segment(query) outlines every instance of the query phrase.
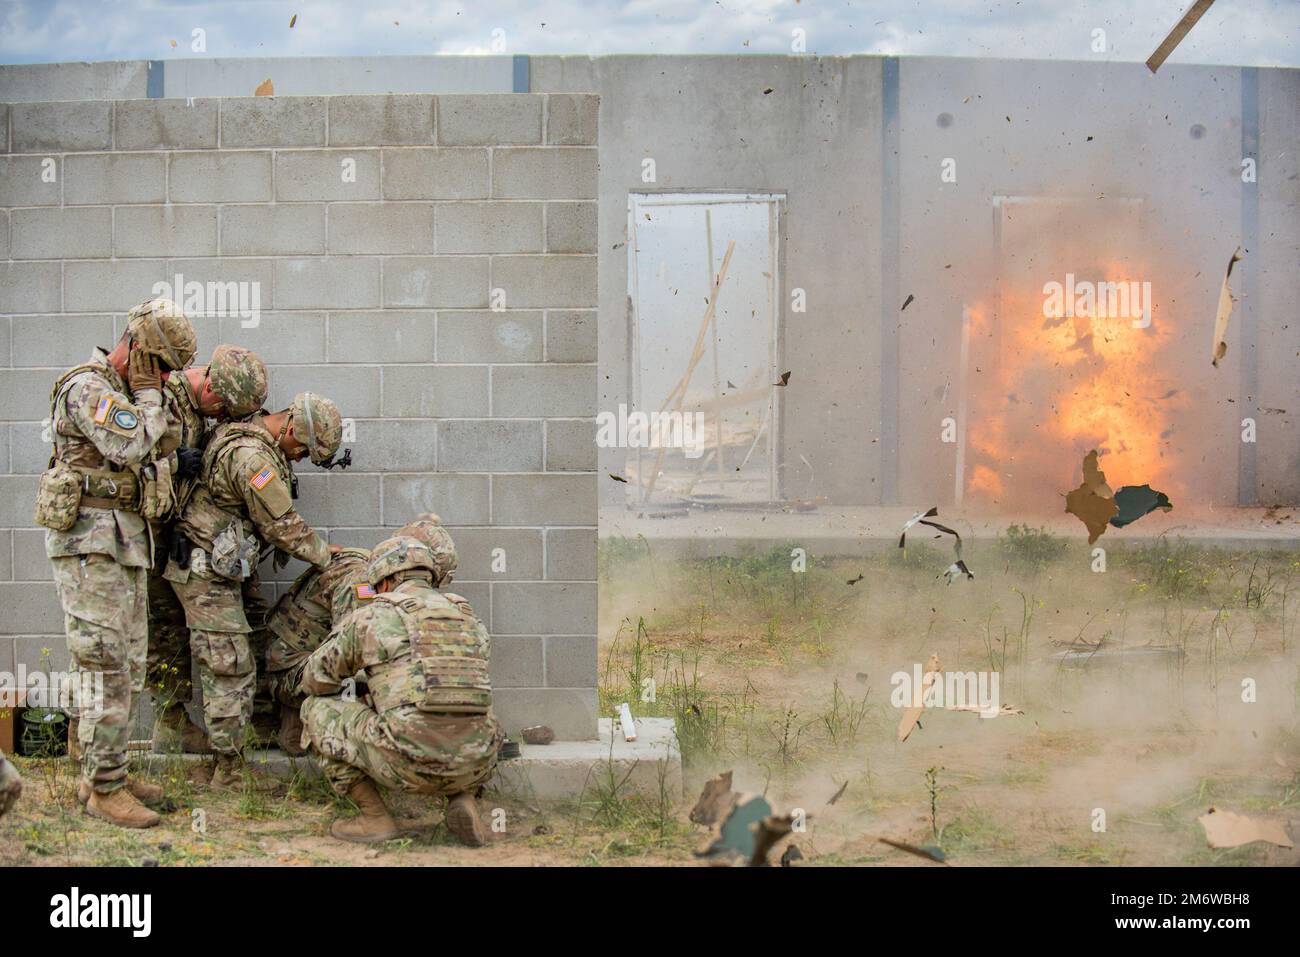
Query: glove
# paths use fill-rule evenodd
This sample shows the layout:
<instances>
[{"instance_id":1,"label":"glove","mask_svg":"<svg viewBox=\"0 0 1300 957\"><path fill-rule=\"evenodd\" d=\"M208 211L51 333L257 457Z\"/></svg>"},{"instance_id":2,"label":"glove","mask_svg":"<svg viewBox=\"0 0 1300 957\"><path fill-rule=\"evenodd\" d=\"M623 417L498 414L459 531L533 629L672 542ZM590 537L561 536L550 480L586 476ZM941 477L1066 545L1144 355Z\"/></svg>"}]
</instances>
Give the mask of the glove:
<instances>
[{"instance_id":1,"label":"glove","mask_svg":"<svg viewBox=\"0 0 1300 957\"><path fill-rule=\"evenodd\" d=\"M157 357L140 349L134 349L129 353L128 364L128 384L133 394L150 389L161 391L162 386L161 367Z\"/></svg>"},{"instance_id":2,"label":"glove","mask_svg":"<svg viewBox=\"0 0 1300 957\"><path fill-rule=\"evenodd\" d=\"M183 447L177 450L178 464L176 476L180 481L198 476L203 458L203 450L189 447Z\"/></svg>"}]
</instances>

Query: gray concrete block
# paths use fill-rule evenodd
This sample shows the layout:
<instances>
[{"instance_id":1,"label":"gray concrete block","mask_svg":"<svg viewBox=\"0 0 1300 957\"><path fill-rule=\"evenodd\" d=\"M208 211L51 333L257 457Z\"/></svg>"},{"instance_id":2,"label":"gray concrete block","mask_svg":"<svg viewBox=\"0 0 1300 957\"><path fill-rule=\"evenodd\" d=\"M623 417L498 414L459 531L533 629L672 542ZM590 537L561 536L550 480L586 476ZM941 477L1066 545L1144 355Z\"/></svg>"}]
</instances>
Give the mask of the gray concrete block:
<instances>
[{"instance_id":1,"label":"gray concrete block","mask_svg":"<svg viewBox=\"0 0 1300 957\"><path fill-rule=\"evenodd\" d=\"M437 207L437 252L442 253L517 253L542 251L543 235L543 203L448 203Z\"/></svg>"},{"instance_id":2,"label":"gray concrete block","mask_svg":"<svg viewBox=\"0 0 1300 957\"><path fill-rule=\"evenodd\" d=\"M324 395L336 403L344 419L361 419L378 416L380 412L380 369L371 366L313 365L277 365L269 368L269 384L268 407L274 411L288 407L295 395L304 391L312 391ZM353 454L359 468L372 468L360 464L366 433L375 423L357 421L355 425L357 441L347 443L356 446ZM368 459L372 463L378 460L372 453Z\"/></svg>"},{"instance_id":3,"label":"gray concrete block","mask_svg":"<svg viewBox=\"0 0 1300 957\"><path fill-rule=\"evenodd\" d=\"M7 316L0 316L0 370L12 366L12 351L10 343L10 334L12 318Z\"/></svg>"},{"instance_id":4,"label":"gray concrete block","mask_svg":"<svg viewBox=\"0 0 1300 957\"><path fill-rule=\"evenodd\" d=\"M546 422L546 444L545 467L547 471L591 471L597 468L596 426L594 419L551 419Z\"/></svg>"},{"instance_id":5,"label":"gray concrete block","mask_svg":"<svg viewBox=\"0 0 1300 957\"><path fill-rule=\"evenodd\" d=\"M493 693L493 710L503 727L517 739L522 728L544 723L552 728L561 741L592 739L596 722L597 702L596 689L541 689L503 688ZM534 772L529 783L521 787L521 793L560 797L581 793L583 782L592 779L592 765L600 759L592 753L583 766L550 787L544 788ZM561 759L561 751L553 744L545 748L537 748L539 758L554 761ZM502 766L501 775L517 773Z\"/></svg>"},{"instance_id":6,"label":"gray concrete block","mask_svg":"<svg viewBox=\"0 0 1300 957\"><path fill-rule=\"evenodd\" d=\"M468 580L500 581L539 580L543 577L543 554L542 531L537 529L483 528L456 528L452 532L458 555L458 575ZM494 571L494 563L497 568L504 564L504 571Z\"/></svg>"},{"instance_id":7,"label":"gray concrete block","mask_svg":"<svg viewBox=\"0 0 1300 957\"><path fill-rule=\"evenodd\" d=\"M113 315L68 316L48 315L14 317L12 321L12 366L17 367L68 368L87 359L97 344L109 348L115 341ZM47 394L53 383L55 373L50 375L50 383L42 390Z\"/></svg>"},{"instance_id":8,"label":"gray concrete block","mask_svg":"<svg viewBox=\"0 0 1300 957\"><path fill-rule=\"evenodd\" d=\"M597 144L599 96L591 94L551 94L546 97L547 103L547 125L546 142L551 145L574 146L593 146Z\"/></svg>"},{"instance_id":9,"label":"gray concrete block","mask_svg":"<svg viewBox=\"0 0 1300 957\"><path fill-rule=\"evenodd\" d=\"M0 607L5 607L5 614L0 620L0 633L22 636L36 636L62 633L64 629L64 619L53 583L0 582ZM30 644L35 640L29 637L21 637L15 645L15 657L32 667L40 663L39 648L49 642Z\"/></svg>"},{"instance_id":10,"label":"gray concrete block","mask_svg":"<svg viewBox=\"0 0 1300 957\"><path fill-rule=\"evenodd\" d=\"M72 261L64 263L64 309L68 312L124 312L140 302L150 297L155 283L172 281L172 274L163 260L123 260L119 261ZM50 306L46 311L54 311L57 307Z\"/></svg>"},{"instance_id":11,"label":"gray concrete block","mask_svg":"<svg viewBox=\"0 0 1300 957\"><path fill-rule=\"evenodd\" d=\"M0 414L8 421L42 421L49 416L50 400L49 393L58 372L50 370L7 370L0 378ZM28 520L17 524L32 525L31 516Z\"/></svg>"},{"instance_id":12,"label":"gray concrete block","mask_svg":"<svg viewBox=\"0 0 1300 957\"><path fill-rule=\"evenodd\" d=\"M188 301L192 283L201 283L204 289L203 310L187 307L187 314L194 318L216 319L225 316L241 316L245 310L250 314L249 322L260 322L260 310L272 308L273 264L281 261L265 259L208 258L204 259L172 259L168 261L166 281L172 286L172 298L181 301L176 289L178 276ZM255 305L259 314L255 317L251 315Z\"/></svg>"},{"instance_id":13,"label":"gray concrete block","mask_svg":"<svg viewBox=\"0 0 1300 957\"><path fill-rule=\"evenodd\" d=\"M545 578L552 580L568 580L591 581L597 578L597 528L552 528L545 531L545 545L546 559Z\"/></svg>"},{"instance_id":14,"label":"gray concrete block","mask_svg":"<svg viewBox=\"0 0 1300 957\"><path fill-rule=\"evenodd\" d=\"M14 664L24 664L29 671L36 669L67 672L70 662L64 632L64 621L56 596L54 603L59 620L59 626L51 632L35 635L20 635L14 638Z\"/></svg>"},{"instance_id":15,"label":"gray concrete block","mask_svg":"<svg viewBox=\"0 0 1300 957\"><path fill-rule=\"evenodd\" d=\"M584 635L555 635L545 637L546 673L545 685L560 688L584 688L597 686L598 653L596 634Z\"/></svg>"},{"instance_id":16,"label":"gray concrete block","mask_svg":"<svg viewBox=\"0 0 1300 957\"><path fill-rule=\"evenodd\" d=\"M63 157L17 156L0 157L0 206L18 206L59 205L62 201ZM47 181L47 177L53 177L52 181Z\"/></svg>"},{"instance_id":17,"label":"gray concrete block","mask_svg":"<svg viewBox=\"0 0 1300 957\"><path fill-rule=\"evenodd\" d=\"M16 673L16 664L13 653L13 638L7 637L0 637L0 671L6 671L12 673Z\"/></svg>"},{"instance_id":18,"label":"gray concrete block","mask_svg":"<svg viewBox=\"0 0 1300 957\"><path fill-rule=\"evenodd\" d=\"M85 101L14 103L9 110L12 129L11 152L20 153L61 152L106 150L112 148L112 103L108 101Z\"/></svg>"},{"instance_id":19,"label":"gray concrete block","mask_svg":"<svg viewBox=\"0 0 1300 957\"><path fill-rule=\"evenodd\" d=\"M38 481L37 476L26 476L0 475L0 527L13 528L35 528L33 513ZM0 395L9 390L8 382L0 382ZM53 381L48 381L46 385L46 395Z\"/></svg>"},{"instance_id":20,"label":"gray concrete block","mask_svg":"<svg viewBox=\"0 0 1300 957\"><path fill-rule=\"evenodd\" d=\"M340 528L331 529L328 536L330 544L337 544L343 547L351 547L370 548L378 542L391 535L393 530L380 526L372 527Z\"/></svg>"},{"instance_id":21,"label":"gray concrete block","mask_svg":"<svg viewBox=\"0 0 1300 957\"><path fill-rule=\"evenodd\" d=\"M504 144L539 144L542 140L543 97L529 94L471 94L467 95L443 95L438 98L438 142L445 146L494 146Z\"/></svg>"},{"instance_id":22,"label":"gray concrete block","mask_svg":"<svg viewBox=\"0 0 1300 957\"><path fill-rule=\"evenodd\" d=\"M8 426L10 447L9 452L9 471L15 474L30 474L37 475L46 470L52 449L51 443L44 438L45 427L41 421L28 423L14 423Z\"/></svg>"},{"instance_id":23,"label":"gray concrete block","mask_svg":"<svg viewBox=\"0 0 1300 957\"><path fill-rule=\"evenodd\" d=\"M557 635L579 633L595 633L597 613L597 587L595 582L530 582L524 583L495 582L492 590L494 632L501 634Z\"/></svg>"},{"instance_id":24,"label":"gray concrete block","mask_svg":"<svg viewBox=\"0 0 1300 957\"><path fill-rule=\"evenodd\" d=\"M597 250L597 203L547 203L546 208L546 251L553 253L572 253L595 254Z\"/></svg>"},{"instance_id":25,"label":"gray concrete block","mask_svg":"<svg viewBox=\"0 0 1300 957\"><path fill-rule=\"evenodd\" d=\"M220 116L222 148L324 146L326 139L326 100L322 97L249 97L222 99Z\"/></svg>"},{"instance_id":26,"label":"gray concrete block","mask_svg":"<svg viewBox=\"0 0 1300 957\"><path fill-rule=\"evenodd\" d=\"M501 256L492 258L492 287L504 289L508 308L531 307L566 307L589 308L596 306L596 256L571 256L543 255L539 256Z\"/></svg>"},{"instance_id":27,"label":"gray concrete block","mask_svg":"<svg viewBox=\"0 0 1300 957\"><path fill-rule=\"evenodd\" d=\"M380 476L371 474L349 473L303 474L299 476L299 498L295 504L298 510L313 527L354 526L374 526L380 522Z\"/></svg>"},{"instance_id":28,"label":"gray concrete block","mask_svg":"<svg viewBox=\"0 0 1300 957\"><path fill-rule=\"evenodd\" d=\"M73 62L16 64L0 67L0 99L10 102L45 103L51 101L78 100L107 100L145 96L148 82L148 61L130 61Z\"/></svg>"},{"instance_id":29,"label":"gray concrete block","mask_svg":"<svg viewBox=\"0 0 1300 957\"><path fill-rule=\"evenodd\" d=\"M0 313L41 313L61 310L62 305L60 262L10 262L0 264Z\"/></svg>"},{"instance_id":30,"label":"gray concrete block","mask_svg":"<svg viewBox=\"0 0 1300 957\"><path fill-rule=\"evenodd\" d=\"M116 148L120 150L181 149L216 148L218 143L218 100L210 98L196 99L144 99L122 100L115 104Z\"/></svg>"},{"instance_id":31,"label":"gray concrete block","mask_svg":"<svg viewBox=\"0 0 1300 957\"><path fill-rule=\"evenodd\" d=\"M331 360L337 362L399 363L403 362L424 363L434 361L434 313L428 311L392 312L377 311L356 313L330 313L328 325L328 347Z\"/></svg>"},{"instance_id":32,"label":"gray concrete block","mask_svg":"<svg viewBox=\"0 0 1300 957\"><path fill-rule=\"evenodd\" d=\"M444 362L533 362L542 359L542 336L543 316L541 312L519 311L475 311L471 312L441 312L438 317L437 344L438 360Z\"/></svg>"},{"instance_id":33,"label":"gray concrete block","mask_svg":"<svg viewBox=\"0 0 1300 957\"><path fill-rule=\"evenodd\" d=\"M183 203L206 202L242 203L269 201L272 197L272 156L270 152L240 151L212 153L202 152L169 154L168 195L170 201Z\"/></svg>"},{"instance_id":34,"label":"gray concrete block","mask_svg":"<svg viewBox=\"0 0 1300 957\"><path fill-rule=\"evenodd\" d=\"M435 469L438 433L441 424L425 420L370 420L357 422L357 436L353 446L353 458L359 468L375 471L431 471Z\"/></svg>"},{"instance_id":35,"label":"gray concrete block","mask_svg":"<svg viewBox=\"0 0 1300 957\"><path fill-rule=\"evenodd\" d=\"M502 366L494 369L492 380L493 415L515 417L533 416L558 417L594 416L596 409L596 368L594 364L578 365Z\"/></svg>"},{"instance_id":36,"label":"gray concrete block","mask_svg":"<svg viewBox=\"0 0 1300 957\"><path fill-rule=\"evenodd\" d=\"M442 149L407 149L382 151L383 181L383 198L391 200L433 199L442 200L462 200L487 198L490 192L488 150L473 148L446 148Z\"/></svg>"},{"instance_id":37,"label":"gray concrete block","mask_svg":"<svg viewBox=\"0 0 1300 957\"><path fill-rule=\"evenodd\" d=\"M393 258L385 260L383 282L383 304L387 307L464 308L480 308L488 305L489 287L489 261L487 257L427 257Z\"/></svg>"},{"instance_id":38,"label":"gray concrete block","mask_svg":"<svg viewBox=\"0 0 1300 957\"><path fill-rule=\"evenodd\" d=\"M45 531L41 529L16 529L12 531L13 541L13 573L11 577L16 581L53 581L52 569L45 548Z\"/></svg>"},{"instance_id":39,"label":"gray concrete block","mask_svg":"<svg viewBox=\"0 0 1300 957\"><path fill-rule=\"evenodd\" d=\"M575 147L559 148L505 148L494 150L492 171L493 175L492 194L494 198L505 199L590 200L596 199L598 178L596 150Z\"/></svg>"},{"instance_id":40,"label":"gray concrete block","mask_svg":"<svg viewBox=\"0 0 1300 957\"><path fill-rule=\"evenodd\" d=\"M331 203L328 214L328 248L332 254L403 254L432 253L434 249L434 212L432 204L400 203Z\"/></svg>"},{"instance_id":41,"label":"gray concrete block","mask_svg":"<svg viewBox=\"0 0 1300 957\"><path fill-rule=\"evenodd\" d=\"M489 478L485 475L459 474L383 475L383 523L391 528L399 527L424 512L436 513L448 525L486 524L490 521L489 500Z\"/></svg>"},{"instance_id":42,"label":"gray concrete block","mask_svg":"<svg viewBox=\"0 0 1300 957\"><path fill-rule=\"evenodd\" d=\"M333 96L328 99L329 140L330 146L417 145L434 143L434 97L425 93L381 96Z\"/></svg>"},{"instance_id":43,"label":"gray concrete block","mask_svg":"<svg viewBox=\"0 0 1300 957\"><path fill-rule=\"evenodd\" d=\"M540 469L542 464L542 425L541 421L447 420L439 424L438 468L443 471L524 471ZM496 524L530 524L530 522L501 523L497 518Z\"/></svg>"},{"instance_id":44,"label":"gray concrete block","mask_svg":"<svg viewBox=\"0 0 1300 957\"><path fill-rule=\"evenodd\" d=\"M466 418L488 416L489 410L488 367L484 366L386 366L383 370L383 412L385 416L408 417Z\"/></svg>"},{"instance_id":45,"label":"gray concrete block","mask_svg":"<svg viewBox=\"0 0 1300 957\"><path fill-rule=\"evenodd\" d=\"M554 362L595 362L597 358L597 311L570 311L550 310L546 317L546 360Z\"/></svg>"},{"instance_id":46,"label":"gray concrete block","mask_svg":"<svg viewBox=\"0 0 1300 957\"><path fill-rule=\"evenodd\" d=\"M241 345L253 350L268 364L301 364L324 363L326 359L325 333L326 327L326 314L319 312L263 312L256 327L244 327L239 317L224 317L220 321L217 337L221 342ZM211 353L200 353L199 362Z\"/></svg>"},{"instance_id":47,"label":"gray concrete block","mask_svg":"<svg viewBox=\"0 0 1300 957\"><path fill-rule=\"evenodd\" d=\"M228 205L221 208L221 250L223 255L237 256L260 255L321 255L326 249L325 205L295 203L263 205Z\"/></svg>"},{"instance_id":48,"label":"gray concrete block","mask_svg":"<svg viewBox=\"0 0 1300 957\"><path fill-rule=\"evenodd\" d=\"M8 103L0 104L0 152L8 153L10 150L10 131L9 114L10 112Z\"/></svg>"},{"instance_id":49,"label":"gray concrete block","mask_svg":"<svg viewBox=\"0 0 1300 957\"><path fill-rule=\"evenodd\" d=\"M543 638L534 636L493 636L490 663L492 689L507 688L534 688L545 684L545 670L543 654Z\"/></svg>"},{"instance_id":50,"label":"gray concrete block","mask_svg":"<svg viewBox=\"0 0 1300 957\"><path fill-rule=\"evenodd\" d=\"M113 225L113 254L119 257L160 257L216 256L218 250L217 241L218 219L216 206L185 205L123 207L115 211Z\"/></svg>"},{"instance_id":51,"label":"gray concrete block","mask_svg":"<svg viewBox=\"0 0 1300 957\"><path fill-rule=\"evenodd\" d=\"M7 209L0 212L0 259L6 259L11 258L10 249L10 213Z\"/></svg>"},{"instance_id":52,"label":"gray concrete block","mask_svg":"<svg viewBox=\"0 0 1300 957\"><path fill-rule=\"evenodd\" d=\"M380 196L380 163L378 150L340 150L278 151L275 156L275 196L278 201L348 201L377 200Z\"/></svg>"},{"instance_id":53,"label":"gray concrete block","mask_svg":"<svg viewBox=\"0 0 1300 957\"><path fill-rule=\"evenodd\" d=\"M323 257L314 259L284 259L275 261L275 308L280 309L343 308L361 308L379 306L380 266L378 259L367 257Z\"/></svg>"},{"instance_id":54,"label":"gray concrete block","mask_svg":"<svg viewBox=\"0 0 1300 957\"><path fill-rule=\"evenodd\" d=\"M13 532L7 529L0 529L0 580L13 580L12 543ZM4 668L3 658L4 648L4 643L0 641L0 669Z\"/></svg>"},{"instance_id":55,"label":"gray concrete block","mask_svg":"<svg viewBox=\"0 0 1300 957\"><path fill-rule=\"evenodd\" d=\"M66 205L86 205L160 203L166 200L166 167L164 154L137 153L72 155L66 157L63 166L64 186L63 197Z\"/></svg>"},{"instance_id":56,"label":"gray concrete block","mask_svg":"<svg viewBox=\"0 0 1300 957\"><path fill-rule=\"evenodd\" d=\"M0 425L0 466L0 474L9 474L14 471L10 466L10 454L9 450L10 436L11 431L14 426L8 424Z\"/></svg>"},{"instance_id":57,"label":"gray concrete block","mask_svg":"<svg viewBox=\"0 0 1300 957\"><path fill-rule=\"evenodd\" d=\"M493 524L512 525L594 526L597 521L596 475L592 474L578 475L554 474L531 474L527 475L492 475Z\"/></svg>"},{"instance_id":58,"label":"gray concrete block","mask_svg":"<svg viewBox=\"0 0 1300 957\"><path fill-rule=\"evenodd\" d=\"M79 208L53 207L49 208L17 209L12 211L12 258L19 259L107 258L112 255L113 211L110 207L95 207Z\"/></svg>"}]
</instances>

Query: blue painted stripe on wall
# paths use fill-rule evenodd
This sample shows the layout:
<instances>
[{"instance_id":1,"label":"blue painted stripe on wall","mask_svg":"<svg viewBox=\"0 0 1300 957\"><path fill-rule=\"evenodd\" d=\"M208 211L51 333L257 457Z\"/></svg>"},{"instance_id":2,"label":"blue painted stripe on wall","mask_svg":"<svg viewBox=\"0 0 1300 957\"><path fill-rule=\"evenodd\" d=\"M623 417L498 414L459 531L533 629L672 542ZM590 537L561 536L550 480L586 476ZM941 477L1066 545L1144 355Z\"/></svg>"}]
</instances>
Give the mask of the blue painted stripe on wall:
<instances>
[{"instance_id":1,"label":"blue painted stripe on wall","mask_svg":"<svg viewBox=\"0 0 1300 957\"><path fill-rule=\"evenodd\" d=\"M152 60L147 63L147 98L162 98L164 94L164 60Z\"/></svg>"},{"instance_id":2,"label":"blue painted stripe on wall","mask_svg":"<svg viewBox=\"0 0 1300 957\"><path fill-rule=\"evenodd\" d=\"M526 55L513 55L513 93L530 93L530 58Z\"/></svg>"}]
</instances>

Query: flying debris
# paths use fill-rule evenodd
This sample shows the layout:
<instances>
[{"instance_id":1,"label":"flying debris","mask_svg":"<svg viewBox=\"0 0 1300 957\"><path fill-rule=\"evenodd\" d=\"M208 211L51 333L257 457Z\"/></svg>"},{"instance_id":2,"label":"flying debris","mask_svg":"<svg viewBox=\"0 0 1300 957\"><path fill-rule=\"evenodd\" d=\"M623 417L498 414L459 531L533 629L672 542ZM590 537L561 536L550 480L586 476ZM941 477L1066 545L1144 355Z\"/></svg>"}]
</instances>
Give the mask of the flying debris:
<instances>
[{"instance_id":1,"label":"flying debris","mask_svg":"<svg viewBox=\"0 0 1300 957\"><path fill-rule=\"evenodd\" d=\"M1151 72L1155 73L1215 0L1196 0L1148 59L1146 63Z\"/></svg>"},{"instance_id":2,"label":"flying debris","mask_svg":"<svg viewBox=\"0 0 1300 957\"><path fill-rule=\"evenodd\" d=\"M851 586L863 580L864 576L861 572L857 577L846 581L846 584Z\"/></svg>"},{"instance_id":3,"label":"flying debris","mask_svg":"<svg viewBox=\"0 0 1300 957\"><path fill-rule=\"evenodd\" d=\"M946 863L946 855L941 848L931 845L925 845L919 846L882 837L877 839L882 843L900 850L940 863Z\"/></svg>"},{"instance_id":4,"label":"flying debris","mask_svg":"<svg viewBox=\"0 0 1300 957\"><path fill-rule=\"evenodd\" d=\"M953 529L935 522L927 521L921 518L920 523L938 530L954 537L954 547L956 559L942 574L947 580L947 584L951 585L954 580L962 574L969 580L973 580L974 576L963 561L962 554L962 541L960 535Z\"/></svg>"},{"instance_id":5,"label":"flying debris","mask_svg":"<svg viewBox=\"0 0 1300 957\"><path fill-rule=\"evenodd\" d=\"M917 513L908 520L903 527L899 542L899 548L905 548L905 539L907 531L923 519L930 517L935 517L939 514L937 507L933 507L927 511L922 513Z\"/></svg>"},{"instance_id":6,"label":"flying debris","mask_svg":"<svg viewBox=\"0 0 1300 957\"><path fill-rule=\"evenodd\" d=\"M904 710L897 731L897 739L899 743L903 743L918 724L924 709L926 694L940 676L941 665L937 654L932 654L927 664L925 673L922 679L922 686L919 698L921 704L914 704Z\"/></svg>"},{"instance_id":7,"label":"flying debris","mask_svg":"<svg viewBox=\"0 0 1300 957\"><path fill-rule=\"evenodd\" d=\"M1119 511L1114 494L1107 484L1105 475L1098 466L1098 451L1093 449L1085 458L1083 464L1083 483L1066 495L1066 512L1079 518L1089 531L1089 545L1093 544L1104 532L1108 523Z\"/></svg>"},{"instance_id":8,"label":"flying debris","mask_svg":"<svg viewBox=\"0 0 1300 957\"><path fill-rule=\"evenodd\" d=\"M729 770L706 782L700 796L695 805L688 815L688 819L695 824L713 825L730 813L738 796L732 789L733 772Z\"/></svg>"},{"instance_id":9,"label":"flying debris","mask_svg":"<svg viewBox=\"0 0 1300 957\"><path fill-rule=\"evenodd\" d=\"M1215 323L1212 359L1212 365L1217 368L1227 352L1227 346L1225 338L1228 322L1233 308L1233 304L1236 300L1229 286L1229 281L1234 264L1242 259L1240 248L1238 248L1231 257L1226 270L1219 297Z\"/></svg>"},{"instance_id":10,"label":"flying debris","mask_svg":"<svg viewBox=\"0 0 1300 957\"><path fill-rule=\"evenodd\" d=\"M909 294L900 309L900 312L905 310L909 304L914 301L914 294Z\"/></svg>"},{"instance_id":11,"label":"flying debris","mask_svg":"<svg viewBox=\"0 0 1300 957\"><path fill-rule=\"evenodd\" d=\"M1152 489L1148 484L1137 486L1124 486L1115 491L1114 498L1119 513L1109 519L1109 524L1117 528L1121 528L1158 509L1167 512L1172 510L1173 506L1166 494Z\"/></svg>"},{"instance_id":12,"label":"flying debris","mask_svg":"<svg viewBox=\"0 0 1300 957\"><path fill-rule=\"evenodd\" d=\"M844 783L827 802L828 806L834 805L844 794L846 791L849 783L847 779Z\"/></svg>"},{"instance_id":13,"label":"flying debris","mask_svg":"<svg viewBox=\"0 0 1300 957\"><path fill-rule=\"evenodd\" d=\"M781 374L780 379L777 383L773 383L774 386L781 387L787 386L791 376L791 371L786 371Z\"/></svg>"},{"instance_id":14,"label":"flying debris","mask_svg":"<svg viewBox=\"0 0 1300 957\"><path fill-rule=\"evenodd\" d=\"M608 473L610 478L618 482L626 483L629 481L624 477L614 473Z\"/></svg>"},{"instance_id":15,"label":"flying debris","mask_svg":"<svg viewBox=\"0 0 1300 957\"><path fill-rule=\"evenodd\" d=\"M804 856L797 845L790 844L783 853L780 859L780 867L791 867L795 862L804 860Z\"/></svg>"},{"instance_id":16,"label":"flying debris","mask_svg":"<svg viewBox=\"0 0 1300 957\"><path fill-rule=\"evenodd\" d=\"M1209 848L1233 848L1258 841L1262 841L1289 848L1294 846L1283 824L1279 822L1261 820L1211 806L1198 820L1204 829Z\"/></svg>"}]
</instances>

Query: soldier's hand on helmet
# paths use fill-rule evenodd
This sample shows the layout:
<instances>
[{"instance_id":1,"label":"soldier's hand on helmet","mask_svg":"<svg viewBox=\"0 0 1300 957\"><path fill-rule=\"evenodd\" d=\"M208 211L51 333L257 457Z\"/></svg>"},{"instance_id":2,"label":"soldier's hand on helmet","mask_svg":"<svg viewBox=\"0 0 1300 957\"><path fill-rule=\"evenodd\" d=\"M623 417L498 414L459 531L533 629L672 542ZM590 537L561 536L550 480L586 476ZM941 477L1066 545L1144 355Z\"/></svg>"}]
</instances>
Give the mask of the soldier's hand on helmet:
<instances>
[{"instance_id":1,"label":"soldier's hand on helmet","mask_svg":"<svg viewBox=\"0 0 1300 957\"><path fill-rule=\"evenodd\" d=\"M163 376L161 366L157 357L137 347L130 351L128 361L128 383L133 394L150 389L161 391Z\"/></svg>"},{"instance_id":2,"label":"soldier's hand on helmet","mask_svg":"<svg viewBox=\"0 0 1300 957\"><path fill-rule=\"evenodd\" d=\"M328 547L330 555L336 555L342 552L342 546L337 544L330 544Z\"/></svg>"}]
</instances>

